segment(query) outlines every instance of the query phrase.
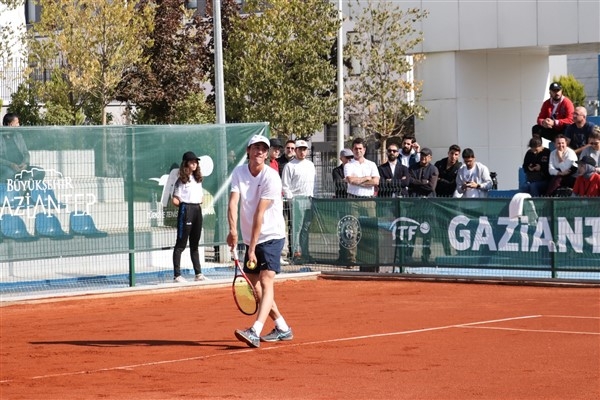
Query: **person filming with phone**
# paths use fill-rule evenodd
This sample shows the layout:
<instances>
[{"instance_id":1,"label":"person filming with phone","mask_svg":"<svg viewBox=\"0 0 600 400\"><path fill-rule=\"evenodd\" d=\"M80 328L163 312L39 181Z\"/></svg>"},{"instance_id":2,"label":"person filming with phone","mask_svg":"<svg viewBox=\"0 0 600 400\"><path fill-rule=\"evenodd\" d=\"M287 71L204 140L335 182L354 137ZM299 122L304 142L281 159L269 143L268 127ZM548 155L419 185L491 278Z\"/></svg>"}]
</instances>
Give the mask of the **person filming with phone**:
<instances>
[{"instance_id":1,"label":"person filming with phone","mask_svg":"<svg viewBox=\"0 0 600 400\"><path fill-rule=\"evenodd\" d=\"M455 197L472 198L477 198L488 197L488 191L492 189L493 184L488 167L481 163L476 161L474 151L469 148L464 149L462 154L463 164L459 169L457 173Z\"/></svg>"}]
</instances>

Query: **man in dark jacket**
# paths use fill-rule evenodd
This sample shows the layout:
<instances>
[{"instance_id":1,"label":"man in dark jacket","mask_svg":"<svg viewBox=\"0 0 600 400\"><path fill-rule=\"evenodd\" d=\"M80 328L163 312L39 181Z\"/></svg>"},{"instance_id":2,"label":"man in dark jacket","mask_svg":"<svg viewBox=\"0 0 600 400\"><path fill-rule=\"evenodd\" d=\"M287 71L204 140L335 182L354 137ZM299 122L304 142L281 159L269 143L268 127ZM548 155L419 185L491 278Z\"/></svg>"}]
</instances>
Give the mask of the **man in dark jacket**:
<instances>
[{"instance_id":1,"label":"man in dark jacket","mask_svg":"<svg viewBox=\"0 0 600 400\"><path fill-rule=\"evenodd\" d=\"M435 166L438 170L439 176L435 190L437 197L453 197L454 192L456 189L456 178L458 169L463 165L459 160L461 150L459 146L454 144L449 147L448 156L436 162Z\"/></svg>"},{"instance_id":2,"label":"man in dark jacket","mask_svg":"<svg viewBox=\"0 0 600 400\"><path fill-rule=\"evenodd\" d=\"M420 159L419 163L412 166L409 169L410 180L409 185L409 197L435 197L437 184L439 175L438 169L431 163L432 157L432 151L428 148L422 148L420 152ZM421 262L428 264L431 253L431 238L429 234L424 234L422 240ZM414 243L415 237L413 237L410 255L412 258L412 252L414 249Z\"/></svg>"},{"instance_id":3,"label":"man in dark jacket","mask_svg":"<svg viewBox=\"0 0 600 400\"><path fill-rule=\"evenodd\" d=\"M284 152L277 159L279 174L281 178L285 165L295 157L295 140L287 140L284 149L283 147Z\"/></svg>"},{"instance_id":4,"label":"man in dark jacket","mask_svg":"<svg viewBox=\"0 0 600 400\"><path fill-rule=\"evenodd\" d=\"M341 163L338 167L333 168L332 173L333 182L335 191L334 198L347 198L347 184L344 178L344 165L348 162L353 159L353 155L352 150L346 148L341 150L339 158L340 158Z\"/></svg>"},{"instance_id":5,"label":"man in dark jacket","mask_svg":"<svg viewBox=\"0 0 600 400\"><path fill-rule=\"evenodd\" d=\"M410 177L408 190L411 197L435 197L436 193L435 191L439 175L438 169L433 165L431 164L432 156L432 151L428 148L422 148L420 154L420 161L409 168L409 175Z\"/></svg>"},{"instance_id":6,"label":"man in dark jacket","mask_svg":"<svg viewBox=\"0 0 600 400\"><path fill-rule=\"evenodd\" d=\"M547 189L550 180L549 169L549 164L550 150L542 146L542 140L538 137L534 137L530 139L529 148L524 157L523 166L522 166L526 176L526 182L519 186L519 191L522 192L531 194L531 196L536 197L544 195Z\"/></svg>"},{"instance_id":7,"label":"man in dark jacket","mask_svg":"<svg viewBox=\"0 0 600 400\"><path fill-rule=\"evenodd\" d=\"M387 146L387 162L380 165L378 167L380 178L378 193L378 197L405 197L409 194L407 189L409 181L409 175L408 168L401 163L398 159L399 155L399 148L397 144L392 143Z\"/></svg>"}]
</instances>

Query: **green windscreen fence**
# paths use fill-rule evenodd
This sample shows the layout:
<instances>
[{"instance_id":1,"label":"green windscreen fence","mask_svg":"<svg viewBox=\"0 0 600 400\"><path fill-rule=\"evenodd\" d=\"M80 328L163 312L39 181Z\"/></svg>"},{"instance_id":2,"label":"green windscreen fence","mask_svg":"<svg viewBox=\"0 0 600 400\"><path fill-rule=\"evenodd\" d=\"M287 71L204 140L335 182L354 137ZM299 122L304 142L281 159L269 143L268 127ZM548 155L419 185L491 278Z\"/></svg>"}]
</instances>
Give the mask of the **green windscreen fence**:
<instances>
[{"instance_id":1,"label":"green windscreen fence","mask_svg":"<svg viewBox=\"0 0 600 400\"><path fill-rule=\"evenodd\" d=\"M2 174L0 185L0 259L3 285L15 282L104 278L122 275L127 282L128 267L134 267L136 274L161 270L172 272L171 249L175 242L177 209L170 204L167 183L170 172L178 169L184 152L192 151L200 157L204 175L203 229L202 240L205 247L225 243L228 230L226 217L230 173L235 166L245 162L245 149L249 138L254 135L269 135L268 123L251 124L105 127L36 127L0 128L0 170Z\"/></svg>"},{"instance_id":2,"label":"green windscreen fence","mask_svg":"<svg viewBox=\"0 0 600 400\"><path fill-rule=\"evenodd\" d=\"M312 199L310 207L305 199L298 199L294 208L294 248L300 248L300 234L303 223L308 233L308 254L311 262L353 267L363 271L381 271L388 265L395 272L463 274L476 275L548 277L600 279L600 198L467 199L405 198L379 199Z\"/></svg>"}]
</instances>

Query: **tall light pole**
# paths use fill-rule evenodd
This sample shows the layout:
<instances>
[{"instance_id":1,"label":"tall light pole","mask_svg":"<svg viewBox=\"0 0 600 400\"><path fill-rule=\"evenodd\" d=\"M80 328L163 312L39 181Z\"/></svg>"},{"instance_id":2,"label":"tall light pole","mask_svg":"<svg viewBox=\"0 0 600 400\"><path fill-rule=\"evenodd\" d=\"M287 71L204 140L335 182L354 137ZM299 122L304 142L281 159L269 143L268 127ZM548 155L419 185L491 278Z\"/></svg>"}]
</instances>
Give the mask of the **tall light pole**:
<instances>
[{"instance_id":1,"label":"tall light pole","mask_svg":"<svg viewBox=\"0 0 600 400\"><path fill-rule=\"evenodd\" d=\"M215 69L215 97L216 119L217 124L226 124L224 89L223 64L222 36L221 17L221 0L213 0L214 69ZM226 130L224 126L220 130L220 136L219 143L217 147L217 162L219 166L217 170L217 178L221 182L227 182L226 176L227 166L227 153ZM215 233L217 237L224 240L221 236L224 235L224 226L227 222L227 205L225 199L218 202L216 209L216 220ZM221 245L215 247L217 257L219 262L225 262L229 260L229 253L227 245Z\"/></svg>"},{"instance_id":2,"label":"tall light pole","mask_svg":"<svg viewBox=\"0 0 600 400\"><path fill-rule=\"evenodd\" d=\"M343 51L343 23L342 0L338 0L338 16L340 25L339 28L337 40L337 86L338 108L337 131L337 154L339 155L341 150L344 148L344 108L343 95L344 91L343 80L344 76Z\"/></svg>"},{"instance_id":3,"label":"tall light pole","mask_svg":"<svg viewBox=\"0 0 600 400\"><path fill-rule=\"evenodd\" d=\"M226 120L225 115L224 85L223 70L222 34L221 21L221 0L213 0L213 15L214 47L215 89L216 120L217 124L224 124Z\"/></svg>"}]
</instances>

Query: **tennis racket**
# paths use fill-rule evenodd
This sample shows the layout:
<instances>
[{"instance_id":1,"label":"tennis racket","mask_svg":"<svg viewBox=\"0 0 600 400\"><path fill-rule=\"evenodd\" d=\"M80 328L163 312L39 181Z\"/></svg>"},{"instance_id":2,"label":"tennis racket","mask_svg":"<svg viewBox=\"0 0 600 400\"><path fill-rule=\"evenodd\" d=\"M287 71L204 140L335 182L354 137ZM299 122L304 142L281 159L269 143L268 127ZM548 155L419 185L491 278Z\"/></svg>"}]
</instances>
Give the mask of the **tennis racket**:
<instances>
[{"instance_id":1,"label":"tennis racket","mask_svg":"<svg viewBox=\"0 0 600 400\"><path fill-rule=\"evenodd\" d=\"M259 301L254 288L240 265L238 257L237 250L232 251L235 267L235 274L232 286L233 297L238 308L244 315L252 315L257 312Z\"/></svg>"}]
</instances>

